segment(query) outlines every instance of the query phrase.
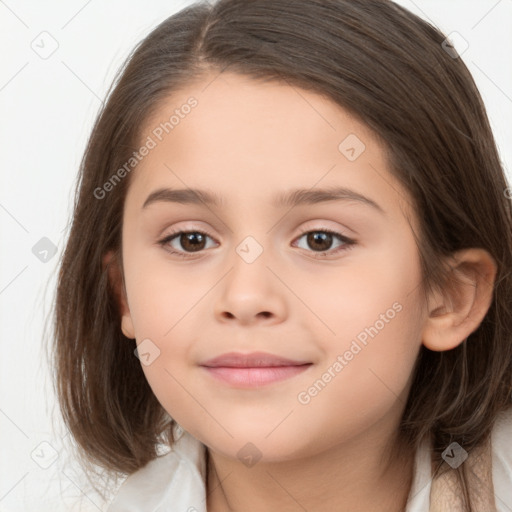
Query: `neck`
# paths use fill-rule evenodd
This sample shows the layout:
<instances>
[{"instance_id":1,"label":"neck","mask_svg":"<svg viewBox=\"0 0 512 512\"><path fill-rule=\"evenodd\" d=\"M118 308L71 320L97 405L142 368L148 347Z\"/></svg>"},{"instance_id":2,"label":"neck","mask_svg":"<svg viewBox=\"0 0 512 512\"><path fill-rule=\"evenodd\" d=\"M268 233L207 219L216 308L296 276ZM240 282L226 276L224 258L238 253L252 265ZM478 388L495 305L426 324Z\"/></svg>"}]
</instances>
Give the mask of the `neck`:
<instances>
[{"instance_id":1,"label":"neck","mask_svg":"<svg viewBox=\"0 0 512 512\"><path fill-rule=\"evenodd\" d=\"M413 478L414 455L395 440L378 449L367 439L353 440L349 443L331 448L327 451L305 458L275 462L259 462L250 469L239 461L234 461L208 449L207 466L207 512L265 512L269 510L279 510L283 512L334 510L341 512L365 512L369 510L378 510L384 512L401 512L405 510Z\"/></svg>"}]
</instances>

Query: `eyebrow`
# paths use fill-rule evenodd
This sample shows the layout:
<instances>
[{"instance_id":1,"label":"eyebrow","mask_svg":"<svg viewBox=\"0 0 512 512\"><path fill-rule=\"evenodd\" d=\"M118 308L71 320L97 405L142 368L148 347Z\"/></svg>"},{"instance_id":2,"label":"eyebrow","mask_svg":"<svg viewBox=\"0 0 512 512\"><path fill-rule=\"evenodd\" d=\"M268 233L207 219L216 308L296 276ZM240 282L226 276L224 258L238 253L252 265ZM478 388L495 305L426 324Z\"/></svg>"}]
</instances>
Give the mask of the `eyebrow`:
<instances>
[{"instance_id":1,"label":"eyebrow","mask_svg":"<svg viewBox=\"0 0 512 512\"><path fill-rule=\"evenodd\" d=\"M381 206L371 199L353 190L343 187L332 187L323 189L298 189L292 190L275 195L271 202L272 206L277 207L292 207L302 205L309 205L332 201L355 201L375 209L385 216L385 212ZM143 209L156 202L167 202L183 204L202 205L202 204L219 208L223 203L223 199L212 191L189 188L185 189L180 189L160 188L149 194L142 207Z\"/></svg>"}]
</instances>

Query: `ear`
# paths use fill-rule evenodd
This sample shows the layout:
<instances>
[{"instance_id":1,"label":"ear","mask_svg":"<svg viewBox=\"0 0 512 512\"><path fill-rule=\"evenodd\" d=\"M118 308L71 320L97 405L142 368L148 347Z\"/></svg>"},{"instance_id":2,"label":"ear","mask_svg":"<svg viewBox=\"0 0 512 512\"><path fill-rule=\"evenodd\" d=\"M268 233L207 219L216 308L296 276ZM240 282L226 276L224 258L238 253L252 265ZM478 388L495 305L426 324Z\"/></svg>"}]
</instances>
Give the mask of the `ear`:
<instances>
[{"instance_id":1,"label":"ear","mask_svg":"<svg viewBox=\"0 0 512 512\"><path fill-rule=\"evenodd\" d=\"M486 314L492 302L494 285L497 269L497 265L491 255L483 249L477 248L472 248L457 252L452 256L451 271L446 283L445 289L430 296L428 302L428 317L425 322L422 337L423 345L434 351L443 351L452 349L462 343L473 332L478 328Z\"/></svg>"},{"instance_id":2,"label":"ear","mask_svg":"<svg viewBox=\"0 0 512 512\"><path fill-rule=\"evenodd\" d=\"M135 339L134 328L127 300L125 288L119 261L114 251L110 251L105 254L102 261L104 269L107 269L109 280L115 295L117 306L121 316L121 329L124 335L128 338Z\"/></svg>"}]
</instances>

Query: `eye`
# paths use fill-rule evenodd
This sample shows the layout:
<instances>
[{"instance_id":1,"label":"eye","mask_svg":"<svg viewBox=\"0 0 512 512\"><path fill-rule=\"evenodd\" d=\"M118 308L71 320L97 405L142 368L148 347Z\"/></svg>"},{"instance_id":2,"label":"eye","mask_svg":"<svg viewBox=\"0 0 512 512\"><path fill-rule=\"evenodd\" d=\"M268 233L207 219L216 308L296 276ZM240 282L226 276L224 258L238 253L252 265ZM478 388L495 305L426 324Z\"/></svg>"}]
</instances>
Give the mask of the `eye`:
<instances>
[{"instance_id":1,"label":"eye","mask_svg":"<svg viewBox=\"0 0 512 512\"><path fill-rule=\"evenodd\" d=\"M299 240L305 237L306 244L312 248L312 252L317 254L313 257L323 257L345 251L349 249L356 244L356 241L346 237L340 233L326 228L321 228L314 230L305 231L296 239ZM158 242L165 250L180 257L190 257L192 254L200 252L207 248L205 244L208 238L213 239L211 236L204 232L195 230L189 231L178 231L171 233L160 240ZM335 239L337 239L342 243L333 251L332 246ZM176 245L181 245L181 248L176 248Z\"/></svg>"},{"instance_id":2,"label":"eye","mask_svg":"<svg viewBox=\"0 0 512 512\"><path fill-rule=\"evenodd\" d=\"M308 245L312 248L312 252L316 252L318 254L314 257L322 257L348 250L355 245L356 241L346 237L340 233L326 228L320 228L320 229L305 231L299 236L298 240L305 238L306 245ZM333 242L336 238L342 243L334 250L331 249Z\"/></svg>"},{"instance_id":3,"label":"eye","mask_svg":"<svg viewBox=\"0 0 512 512\"><path fill-rule=\"evenodd\" d=\"M170 234L158 242L163 247L171 253L181 257L187 257L187 253L192 254L192 253L201 251L207 247L204 246L207 238L211 238L207 233L200 231L195 230L191 231L178 231ZM184 250L175 250L171 243L172 242L176 242L181 245ZM170 244L171 249L167 248Z\"/></svg>"}]
</instances>

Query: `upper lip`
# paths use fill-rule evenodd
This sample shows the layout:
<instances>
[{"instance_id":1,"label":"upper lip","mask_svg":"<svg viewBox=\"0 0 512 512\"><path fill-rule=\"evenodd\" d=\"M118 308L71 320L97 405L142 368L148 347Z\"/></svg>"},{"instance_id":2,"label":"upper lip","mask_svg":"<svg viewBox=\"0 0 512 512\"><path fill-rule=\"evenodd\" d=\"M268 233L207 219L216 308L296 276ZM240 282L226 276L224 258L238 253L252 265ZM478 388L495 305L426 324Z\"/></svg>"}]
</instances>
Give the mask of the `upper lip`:
<instances>
[{"instance_id":1,"label":"upper lip","mask_svg":"<svg viewBox=\"0 0 512 512\"><path fill-rule=\"evenodd\" d=\"M208 360L200 364L201 366L214 367L265 367L288 366L295 366L309 364L311 361L294 360L268 353L262 352L254 352L246 354L234 352L229 352Z\"/></svg>"}]
</instances>

